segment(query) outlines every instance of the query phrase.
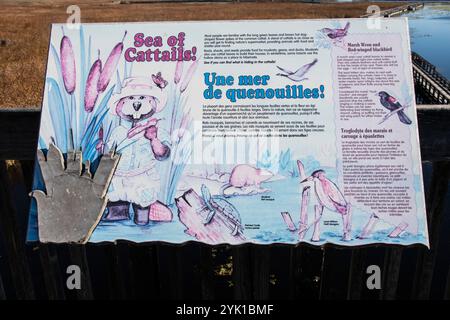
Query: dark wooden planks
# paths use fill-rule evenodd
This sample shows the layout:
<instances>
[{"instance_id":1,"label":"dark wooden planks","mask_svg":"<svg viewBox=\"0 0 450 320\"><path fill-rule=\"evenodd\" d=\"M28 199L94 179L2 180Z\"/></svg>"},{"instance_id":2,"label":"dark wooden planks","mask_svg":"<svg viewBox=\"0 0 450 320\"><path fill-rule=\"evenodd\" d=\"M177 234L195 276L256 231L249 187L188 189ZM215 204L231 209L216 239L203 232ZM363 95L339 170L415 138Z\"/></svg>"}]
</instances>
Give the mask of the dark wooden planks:
<instances>
[{"instance_id":1,"label":"dark wooden planks","mask_svg":"<svg viewBox=\"0 0 450 320\"><path fill-rule=\"evenodd\" d=\"M234 297L235 283L234 279L235 275L234 272L233 251L232 246L228 245L219 245L217 246L212 246L211 251L213 259L212 264L213 262L214 286L214 299L230 299Z\"/></svg>"},{"instance_id":2,"label":"dark wooden planks","mask_svg":"<svg viewBox=\"0 0 450 320\"><path fill-rule=\"evenodd\" d=\"M352 250L351 260L351 264L349 272L349 276L347 294L347 300L359 300L362 296L363 286L365 282L365 269L366 261L368 250L367 248L358 248Z\"/></svg>"},{"instance_id":3,"label":"dark wooden planks","mask_svg":"<svg viewBox=\"0 0 450 320\"><path fill-rule=\"evenodd\" d=\"M291 249L291 261L272 261L272 263L289 263L291 283L288 290L292 298L343 298L343 283L348 283L347 297L352 299L365 298L365 270L370 252L365 249L344 250L333 248L320 249L303 245ZM268 283L270 256L264 246L233 247L233 263L234 297L239 298L254 298L265 299L268 295ZM450 151L445 133L448 128L446 110L420 108L418 111L423 159L443 160L448 159ZM399 281L402 250L396 247L385 249L382 289L380 293L380 299L393 299L397 297L396 291ZM185 290L174 287L179 280L185 278L180 271L183 267L183 256L189 251L177 250L166 262L175 273L175 279L157 285L159 276L158 272L152 272L153 276L148 276L147 283L150 288L158 287L157 292L161 291L172 297L183 297ZM429 295L433 276L435 253L424 250L419 250L416 275L414 285L413 296L420 298ZM212 263L212 249L206 248L200 250L200 275L201 296L210 299L216 296ZM128 254L121 250L117 257L113 249L110 253L111 263L115 263L120 273L136 270L135 256L141 256L141 262L153 257L151 245L133 249L133 254ZM123 277L113 273L111 288L120 288L116 297L128 297L136 294L132 289L141 281L130 276ZM443 192L442 174L434 174L433 183L434 189L429 192L433 200L427 200L429 214L434 217L440 209L436 206L438 195ZM61 291L66 277L62 273L59 279L49 275L44 280L49 296L57 299L65 296ZM57 273L59 268L57 258L57 252L47 252L38 248L41 259L51 263L42 268ZM19 143L16 149L0 147L0 156L20 157L24 155ZM350 265L349 275L334 277L335 270L341 270L343 262ZM88 280L88 292L77 294L77 298L85 299L93 296L92 286ZM33 112L28 112L23 121L31 121ZM72 254L72 258L76 257L83 263L83 254ZM34 147L28 154L27 159L34 159ZM27 176L31 176L32 170L28 170L23 166ZM443 167L447 166L444 161L440 161L437 165ZM14 112L15 116L8 118L13 120L22 112ZM2 112L0 122L4 121L6 113ZM430 223L430 235L433 239L433 227ZM436 228L440 226L440 219L435 220ZM84 263L89 272L89 266L86 258ZM13 130L21 131L17 128L12 130L9 125L8 134ZM36 112L33 120L39 122ZM0 133L7 129L0 127ZM20 129L29 130L29 126ZM17 295L23 297L23 291ZM29 259L25 251L25 259ZM89 264L94 263L89 259ZM26 183L30 183L31 177ZM8 246L12 243L7 241ZM24 137L20 136L18 141Z\"/></svg>"},{"instance_id":4,"label":"dark wooden planks","mask_svg":"<svg viewBox=\"0 0 450 320\"><path fill-rule=\"evenodd\" d=\"M103 251L103 255L106 261L103 267L106 268L105 273L107 278L108 290L108 299L124 299L130 296L130 293L127 287L127 283L130 283L132 275L130 274L132 271L128 262L129 257L127 243L121 242L104 244L101 248L96 248L96 251Z\"/></svg>"},{"instance_id":5,"label":"dark wooden planks","mask_svg":"<svg viewBox=\"0 0 450 320\"><path fill-rule=\"evenodd\" d=\"M42 270L42 276L44 279L44 283L46 288L47 296L48 300L64 300L66 296L65 293L65 283L62 275L57 251L54 244L40 244L38 248Z\"/></svg>"},{"instance_id":6,"label":"dark wooden planks","mask_svg":"<svg viewBox=\"0 0 450 320\"><path fill-rule=\"evenodd\" d=\"M448 271L446 285L443 299L448 300L450 300L450 267Z\"/></svg>"},{"instance_id":7,"label":"dark wooden planks","mask_svg":"<svg viewBox=\"0 0 450 320\"><path fill-rule=\"evenodd\" d=\"M4 300L6 299L6 295L3 283L2 275L0 272L0 300Z\"/></svg>"},{"instance_id":8,"label":"dark wooden planks","mask_svg":"<svg viewBox=\"0 0 450 320\"><path fill-rule=\"evenodd\" d=\"M322 264L324 252L324 249L319 247L313 247L304 243L291 248L289 265L290 263L290 269L289 273L291 281L289 293L290 293L290 299L298 300L299 299L319 299L320 295L320 284L322 272Z\"/></svg>"},{"instance_id":9,"label":"dark wooden planks","mask_svg":"<svg viewBox=\"0 0 450 320\"><path fill-rule=\"evenodd\" d=\"M349 277L349 272L352 253L352 248L338 248L328 245L324 249L320 280L320 287L319 298L322 300L328 300L345 299L347 292L347 288Z\"/></svg>"},{"instance_id":10,"label":"dark wooden planks","mask_svg":"<svg viewBox=\"0 0 450 320\"><path fill-rule=\"evenodd\" d=\"M201 298L204 300L213 300L215 297L214 271L214 267L212 247L208 245L202 244L198 244L198 249L200 252L200 258L201 262L199 267L199 271L201 275Z\"/></svg>"},{"instance_id":11,"label":"dark wooden planks","mask_svg":"<svg viewBox=\"0 0 450 320\"><path fill-rule=\"evenodd\" d=\"M450 175L450 161L433 163L433 170L430 187L427 193L426 203L430 244L430 249L420 248L417 259L414 283L412 294L412 298L417 299L429 299L436 257L439 243L439 233L442 228L441 224L448 187Z\"/></svg>"},{"instance_id":12,"label":"dark wooden planks","mask_svg":"<svg viewBox=\"0 0 450 320\"><path fill-rule=\"evenodd\" d=\"M445 107L423 106L419 106L417 113L418 118L421 153L422 161L429 161L450 160L450 106L448 105Z\"/></svg>"},{"instance_id":13,"label":"dark wooden planks","mask_svg":"<svg viewBox=\"0 0 450 320\"><path fill-rule=\"evenodd\" d=\"M158 263L156 245L150 245L146 244L142 246L138 245L132 245L132 256L134 268L133 271L135 273L134 280L136 281L134 289L135 297L141 299L141 298L148 299L157 299L161 297L160 288L160 279L158 271Z\"/></svg>"},{"instance_id":14,"label":"dark wooden planks","mask_svg":"<svg viewBox=\"0 0 450 320\"><path fill-rule=\"evenodd\" d=\"M385 300L395 300L397 297L397 290L400 273L401 262L403 250L401 247L391 247L387 248L385 252L384 263L382 270L382 287L380 293L380 299Z\"/></svg>"},{"instance_id":15,"label":"dark wooden planks","mask_svg":"<svg viewBox=\"0 0 450 320\"><path fill-rule=\"evenodd\" d=\"M181 269L183 265L181 254L177 247L173 245L159 243L155 246L158 266L159 289L162 299L182 299L184 292L183 293L182 273Z\"/></svg>"},{"instance_id":16,"label":"dark wooden planks","mask_svg":"<svg viewBox=\"0 0 450 320\"><path fill-rule=\"evenodd\" d=\"M11 159L18 160L34 160L37 145L40 117L40 112L35 110L25 111L12 111L0 110L0 138L2 142L0 145L0 160L7 160Z\"/></svg>"},{"instance_id":17,"label":"dark wooden planks","mask_svg":"<svg viewBox=\"0 0 450 320\"><path fill-rule=\"evenodd\" d=\"M234 298L238 300L252 299L261 300L265 300L269 298L270 268L270 253L269 248L263 245L250 245L242 245L232 248L233 273L234 293Z\"/></svg>"},{"instance_id":18,"label":"dark wooden planks","mask_svg":"<svg viewBox=\"0 0 450 320\"><path fill-rule=\"evenodd\" d=\"M8 258L11 277L15 290L16 298L21 299L33 299L35 296L33 283L26 253L24 227L20 225L19 221L24 219L19 218L12 201L11 190L14 189L13 184L21 182L17 181L11 181L7 168L7 163L0 159L0 236L3 236L4 249Z\"/></svg>"},{"instance_id":19,"label":"dark wooden planks","mask_svg":"<svg viewBox=\"0 0 450 320\"><path fill-rule=\"evenodd\" d=\"M234 293L234 298L237 300L246 300L251 299L252 295L252 284L251 265L250 250L249 245L241 245L232 248L233 273Z\"/></svg>"},{"instance_id":20,"label":"dark wooden planks","mask_svg":"<svg viewBox=\"0 0 450 320\"><path fill-rule=\"evenodd\" d=\"M260 300L267 300L269 297L270 271L270 247L263 245L254 245L251 249L252 256L252 260L253 286L252 285L253 293L253 299Z\"/></svg>"}]
</instances>

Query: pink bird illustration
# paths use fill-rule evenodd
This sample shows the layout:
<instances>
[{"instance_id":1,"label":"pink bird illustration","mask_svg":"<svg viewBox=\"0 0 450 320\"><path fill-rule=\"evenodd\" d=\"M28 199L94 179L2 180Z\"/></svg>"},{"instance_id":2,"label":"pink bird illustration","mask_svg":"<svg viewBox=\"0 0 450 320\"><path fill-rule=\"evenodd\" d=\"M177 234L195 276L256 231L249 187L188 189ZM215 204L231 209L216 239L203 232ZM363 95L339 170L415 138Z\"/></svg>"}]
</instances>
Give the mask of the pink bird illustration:
<instances>
[{"instance_id":1,"label":"pink bird illustration","mask_svg":"<svg viewBox=\"0 0 450 320\"><path fill-rule=\"evenodd\" d=\"M320 30L320 31L326 35L331 39L336 40L342 40L347 34L350 26L350 22L347 22L344 28L338 28L334 29L330 28L324 28Z\"/></svg>"},{"instance_id":2,"label":"pink bird illustration","mask_svg":"<svg viewBox=\"0 0 450 320\"><path fill-rule=\"evenodd\" d=\"M315 219L313 223L314 227L313 235L311 241L320 241L320 219L321 219L324 207L330 210L338 213L342 216L343 224L343 235L342 240L347 241L351 240L351 219L350 204L347 202L342 193L336 185L325 176L325 171L320 169L315 171L308 177L302 180L301 183L303 184L311 181L318 203L315 207ZM301 221L306 222L305 217L306 213L304 205L305 199L302 199L302 214ZM304 226L301 226L300 231L300 236L303 237L308 228ZM303 166L298 160L298 165L302 176L304 176L304 171ZM310 188L308 185L305 189Z\"/></svg>"}]
</instances>

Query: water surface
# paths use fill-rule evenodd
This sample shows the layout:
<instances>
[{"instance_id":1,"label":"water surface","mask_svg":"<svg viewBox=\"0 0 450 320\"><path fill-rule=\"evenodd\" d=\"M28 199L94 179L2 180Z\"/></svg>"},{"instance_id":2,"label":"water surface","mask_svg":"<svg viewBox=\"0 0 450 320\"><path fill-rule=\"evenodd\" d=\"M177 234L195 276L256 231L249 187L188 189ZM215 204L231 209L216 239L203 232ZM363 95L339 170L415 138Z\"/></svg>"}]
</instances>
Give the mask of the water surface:
<instances>
[{"instance_id":1,"label":"water surface","mask_svg":"<svg viewBox=\"0 0 450 320\"><path fill-rule=\"evenodd\" d=\"M422 9L403 15L409 18L411 42L412 50L416 52L435 65L438 71L443 75L450 79L450 3L445 4L428 4Z\"/></svg>"}]
</instances>

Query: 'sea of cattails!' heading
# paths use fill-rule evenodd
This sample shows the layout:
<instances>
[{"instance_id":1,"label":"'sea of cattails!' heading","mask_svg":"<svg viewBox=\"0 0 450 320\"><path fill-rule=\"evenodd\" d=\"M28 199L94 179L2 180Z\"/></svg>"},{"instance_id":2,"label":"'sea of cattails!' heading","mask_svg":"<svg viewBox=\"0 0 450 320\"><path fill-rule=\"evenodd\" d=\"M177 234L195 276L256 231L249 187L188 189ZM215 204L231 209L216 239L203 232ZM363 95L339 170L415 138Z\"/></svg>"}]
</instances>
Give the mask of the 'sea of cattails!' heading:
<instances>
[{"instance_id":1,"label":"'sea of cattails!' heading","mask_svg":"<svg viewBox=\"0 0 450 320\"><path fill-rule=\"evenodd\" d=\"M134 41L133 45L124 51L125 60L129 62L155 62L194 61L196 60L197 47L194 46L188 49L185 46L185 32L180 32L176 35L171 35L167 37L157 36L150 36L143 33L136 33L134 36Z\"/></svg>"}]
</instances>

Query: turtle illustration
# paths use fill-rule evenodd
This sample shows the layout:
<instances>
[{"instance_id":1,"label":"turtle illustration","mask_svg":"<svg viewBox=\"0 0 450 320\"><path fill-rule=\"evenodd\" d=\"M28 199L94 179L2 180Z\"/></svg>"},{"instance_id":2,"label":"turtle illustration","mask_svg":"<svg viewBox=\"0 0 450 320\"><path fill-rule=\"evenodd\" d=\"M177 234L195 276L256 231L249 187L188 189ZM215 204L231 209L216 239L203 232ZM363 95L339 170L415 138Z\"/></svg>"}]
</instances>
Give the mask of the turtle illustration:
<instances>
[{"instance_id":1,"label":"turtle illustration","mask_svg":"<svg viewBox=\"0 0 450 320\"><path fill-rule=\"evenodd\" d=\"M201 210L205 213L201 215L205 218L203 222L206 226L206 224L210 223L213 217L220 220L228 227L232 230L231 233L234 237L235 236L240 233L243 234L243 227L241 223L241 218L237 209L229 202L221 196L212 196L208 188L203 184L201 187L201 191L202 197L205 203L206 210Z\"/></svg>"}]
</instances>

